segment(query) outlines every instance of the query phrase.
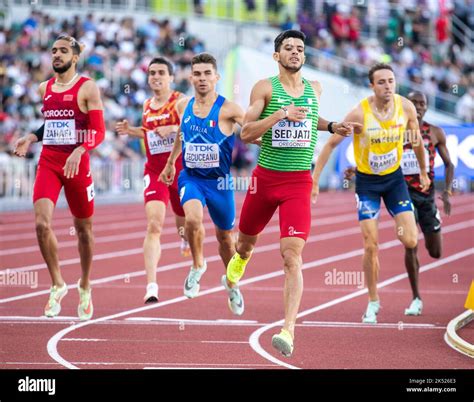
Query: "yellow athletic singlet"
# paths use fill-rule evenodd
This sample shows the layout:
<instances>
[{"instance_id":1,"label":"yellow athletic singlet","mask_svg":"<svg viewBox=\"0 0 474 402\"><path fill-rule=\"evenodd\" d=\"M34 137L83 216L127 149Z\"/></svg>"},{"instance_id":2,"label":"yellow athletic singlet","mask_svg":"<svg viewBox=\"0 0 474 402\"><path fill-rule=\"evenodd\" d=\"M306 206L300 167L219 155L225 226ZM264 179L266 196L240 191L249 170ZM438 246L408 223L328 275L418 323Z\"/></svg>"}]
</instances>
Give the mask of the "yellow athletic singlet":
<instances>
[{"instance_id":1,"label":"yellow athletic singlet","mask_svg":"<svg viewBox=\"0 0 474 402\"><path fill-rule=\"evenodd\" d=\"M361 101L361 106L363 110L364 120L362 134L354 134L354 153L357 169L361 173L377 175L386 175L396 171L399 167L402 159L404 134L406 128L407 120L403 110L401 95L394 94L394 112L391 119L384 121L380 121L374 114L369 104L368 97Z\"/></svg>"}]
</instances>

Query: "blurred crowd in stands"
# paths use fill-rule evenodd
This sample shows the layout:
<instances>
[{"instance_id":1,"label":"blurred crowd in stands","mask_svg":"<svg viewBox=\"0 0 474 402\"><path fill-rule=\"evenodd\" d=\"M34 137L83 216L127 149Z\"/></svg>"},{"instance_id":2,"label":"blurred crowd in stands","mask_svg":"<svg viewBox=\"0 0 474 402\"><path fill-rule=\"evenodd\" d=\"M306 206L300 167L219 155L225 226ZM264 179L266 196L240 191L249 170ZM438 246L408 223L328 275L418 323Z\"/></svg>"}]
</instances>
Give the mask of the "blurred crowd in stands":
<instances>
[{"instance_id":1,"label":"blurred crowd in stands","mask_svg":"<svg viewBox=\"0 0 474 402\"><path fill-rule=\"evenodd\" d=\"M39 83L52 76L49 47L60 32L68 32L86 45L79 67L82 73L95 79L102 91L107 125L106 141L94 153L102 160L138 159L144 157L143 147L140 141L117 135L114 131L115 121L125 118L136 125L140 124L142 103L149 95L146 72L147 66L153 56L160 54L170 58L176 66L175 82L177 90L188 93L191 56L205 50L204 41L189 34L185 20L174 26L169 20L150 18L145 24L138 24L134 18L99 17L91 13L85 17L73 16L64 20L45 12L33 11L26 20L13 22L8 28L0 25L0 153L0 165L5 162L14 139L36 129L42 124L41 103L37 90ZM344 2L313 0L299 0L297 21L285 17L281 29L301 29L308 37L308 43L319 52L312 60L317 66L320 53L351 62L354 67L340 72L361 85L367 85L366 68L377 61L391 62L398 79L420 85L423 91L436 98L437 106L443 110L443 93L453 95L456 100L454 112L465 122L474 122L474 76L472 42L465 42L474 28L474 0L444 0L444 8L440 9L438 1L424 0L377 0L377 8L364 6L365 0L357 2ZM236 158L242 158L246 167L253 162L251 153L239 145L235 153ZM466 32L453 29L453 19L462 22L461 28ZM279 0L269 2L278 11ZM247 6L253 7L253 2L246 1ZM33 146L31 157L37 154ZM360 8L349 4L363 4Z\"/></svg>"},{"instance_id":2,"label":"blurred crowd in stands","mask_svg":"<svg viewBox=\"0 0 474 402\"><path fill-rule=\"evenodd\" d=\"M382 61L390 63L394 68L398 81L411 83L399 91L405 95L413 85L418 85L421 90L436 100L437 108L456 114L465 122L474 123L474 0L444 0L440 1L422 0L377 0L376 7L364 0L355 2L311 0L300 0L297 24L292 26L300 28L308 37L308 44L318 50L313 60L316 65L330 70L339 64L333 62L332 58L338 57L350 63L352 68L343 68L340 72L352 81L362 85L368 85L366 69L376 62ZM326 66L319 65L325 61L320 54L327 55ZM454 100L450 102L443 94L451 95Z\"/></svg>"}]
</instances>

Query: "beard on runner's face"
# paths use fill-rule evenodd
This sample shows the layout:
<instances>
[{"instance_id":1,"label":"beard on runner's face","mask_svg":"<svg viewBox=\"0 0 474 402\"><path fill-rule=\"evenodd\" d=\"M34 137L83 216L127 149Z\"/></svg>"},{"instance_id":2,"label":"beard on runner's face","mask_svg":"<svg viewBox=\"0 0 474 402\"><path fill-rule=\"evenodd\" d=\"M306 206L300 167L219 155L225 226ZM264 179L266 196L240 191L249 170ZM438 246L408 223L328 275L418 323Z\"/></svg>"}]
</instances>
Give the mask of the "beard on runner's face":
<instances>
[{"instance_id":1,"label":"beard on runner's face","mask_svg":"<svg viewBox=\"0 0 474 402\"><path fill-rule=\"evenodd\" d=\"M55 61L53 61L53 69L56 73L60 73L61 74L66 72L71 68L72 64L72 58L70 61L66 63L61 66L56 66L54 65Z\"/></svg>"}]
</instances>

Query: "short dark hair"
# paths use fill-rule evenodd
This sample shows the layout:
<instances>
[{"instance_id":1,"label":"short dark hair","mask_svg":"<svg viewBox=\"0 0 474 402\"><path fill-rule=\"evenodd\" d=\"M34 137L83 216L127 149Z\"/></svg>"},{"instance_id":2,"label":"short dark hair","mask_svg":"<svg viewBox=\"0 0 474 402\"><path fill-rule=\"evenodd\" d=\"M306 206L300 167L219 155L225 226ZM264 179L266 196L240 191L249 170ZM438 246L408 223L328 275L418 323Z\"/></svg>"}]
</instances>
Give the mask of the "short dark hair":
<instances>
[{"instance_id":1,"label":"short dark hair","mask_svg":"<svg viewBox=\"0 0 474 402\"><path fill-rule=\"evenodd\" d=\"M62 40L68 41L72 49L73 53L73 54L80 55L84 47L84 46L79 43L75 38L65 33L62 33L57 37L55 41Z\"/></svg>"},{"instance_id":2,"label":"short dark hair","mask_svg":"<svg viewBox=\"0 0 474 402\"><path fill-rule=\"evenodd\" d=\"M392 67L388 64L384 63L377 63L370 68L368 75L370 83L373 84L374 78L374 73L377 71L386 69L391 71L394 72Z\"/></svg>"},{"instance_id":3,"label":"short dark hair","mask_svg":"<svg viewBox=\"0 0 474 402\"><path fill-rule=\"evenodd\" d=\"M292 38L294 38L301 39L304 43L306 39L306 35L302 32L297 30L287 30L282 32L275 38L274 43L274 48L275 52L279 52L282 44L285 39Z\"/></svg>"},{"instance_id":4,"label":"short dark hair","mask_svg":"<svg viewBox=\"0 0 474 402\"><path fill-rule=\"evenodd\" d=\"M193 66L196 64L211 64L214 68L216 72L217 70L217 62L215 58L215 57L208 53L201 53L196 55L192 58L191 65Z\"/></svg>"},{"instance_id":5,"label":"short dark hair","mask_svg":"<svg viewBox=\"0 0 474 402\"><path fill-rule=\"evenodd\" d=\"M148 66L148 71L150 67L150 66L154 64L162 64L167 66L168 72L170 76L174 75L174 69L172 64L167 58L159 56L160 57L154 57L150 62Z\"/></svg>"},{"instance_id":6,"label":"short dark hair","mask_svg":"<svg viewBox=\"0 0 474 402\"><path fill-rule=\"evenodd\" d=\"M407 98L410 98L416 96L420 96L425 98L427 105L428 103L428 98L425 93L422 92L418 90L413 90L408 93Z\"/></svg>"}]
</instances>

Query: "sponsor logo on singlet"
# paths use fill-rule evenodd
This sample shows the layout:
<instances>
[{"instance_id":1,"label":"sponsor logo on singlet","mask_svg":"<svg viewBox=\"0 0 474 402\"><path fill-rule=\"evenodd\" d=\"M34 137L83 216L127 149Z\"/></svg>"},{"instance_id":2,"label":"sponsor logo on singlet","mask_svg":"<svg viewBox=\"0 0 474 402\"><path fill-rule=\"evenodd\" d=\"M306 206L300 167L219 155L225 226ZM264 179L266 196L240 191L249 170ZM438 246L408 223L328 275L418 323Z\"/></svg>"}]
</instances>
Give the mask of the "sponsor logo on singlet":
<instances>
[{"instance_id":1,"label":"sponsor logo on singlet","mask_svg":"<svg viewBox=\"0 0 474 402\"><path fill-rule=\"evenodd\" d=\"M398 156L396 148L391 151L387 153L381 154L377 154L370 151L369 154L369 162L370 168L373 173L377 174L389 169L394 166L397 162L397 158Z\"/></svg>"},{"instance_id":2,"label":"sponsor logo on singlet","mask_svg":"<svg viewBox=\"0 0 474 402\"><path fill-rule=\"evenodd\" d=\"M76 139L75 120L71 119L65 120L45 120L43 144L48 145L71 145L76 144Z\"/></svg>"},{"instance_id":3,"label":"sponsor logo on singlet","mask_svg":"<svg viewBox=\"0 0 474 402\"><path fill-rule=\"evenodd\" d=\"M187 168L199 168L203 169L210 168L215 168L219 167L219 148L218 144L198 143L186 143L185 152L185 164Z\"/></svg>"},{"instance_id":4,"label":"sponsor logo on singlet","mask_svg":"<svg viewBox=\"0 0 474 402\"><path fill-rule=\"evenodd\" d=\"M171 115L170 113L168 113L164 114L147 117L146 122L147 123L155 121L160 121L165 119L169 119Z\"/></svg>"},{"instance_id":5,"label":"sponsor logo on singlet","mask_svg":"<svg viewBox=\"0 0 474 402\"><path fill-rule=\"evenodd\" d=\"M293 122L286 120L281 120L272 127L272 147L302 148L309 148L311 145L312 123L312 119L306 119L300 122Z\"/></svg>"},{"instance_id":6,"label":"sponsor logo on singlet","mask_svg":"<svg viewBox=\"0 0 474 402\"><path fill-rule=\"evenodd\" d=\"M150 154L154 155L169 152L172 150L176 137L176 133L172 134L167 137L163 138L161 137L153 131L147 131L147 139L148 145L150 152Z\"/></svg>"}]
</instances>

